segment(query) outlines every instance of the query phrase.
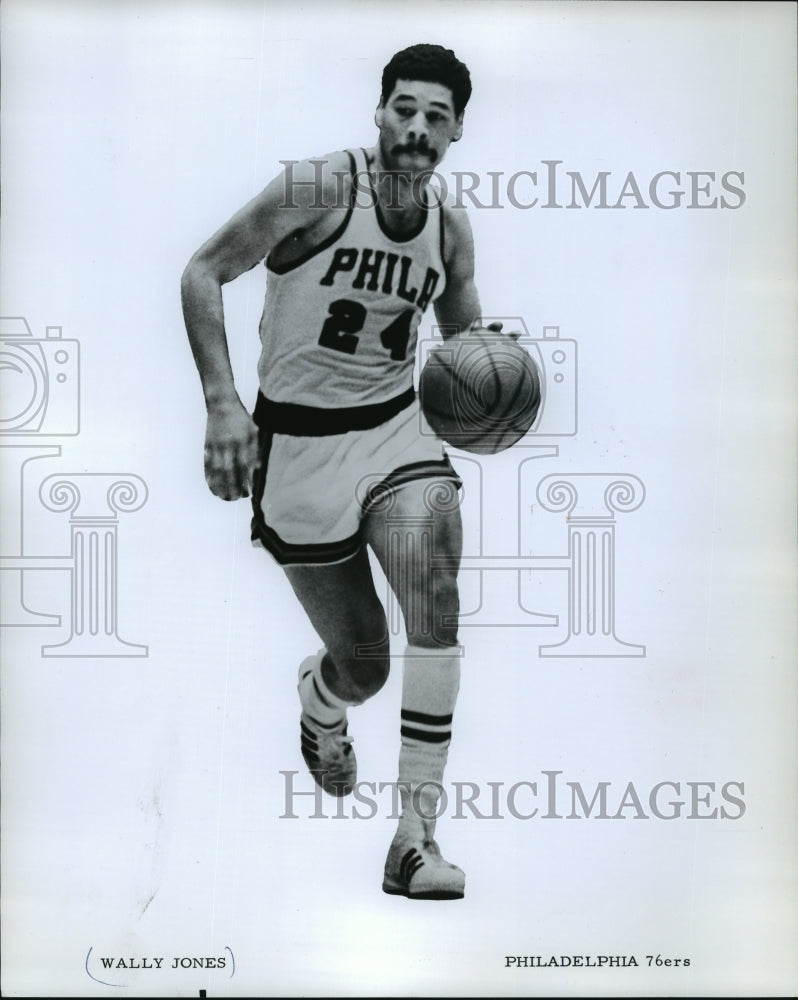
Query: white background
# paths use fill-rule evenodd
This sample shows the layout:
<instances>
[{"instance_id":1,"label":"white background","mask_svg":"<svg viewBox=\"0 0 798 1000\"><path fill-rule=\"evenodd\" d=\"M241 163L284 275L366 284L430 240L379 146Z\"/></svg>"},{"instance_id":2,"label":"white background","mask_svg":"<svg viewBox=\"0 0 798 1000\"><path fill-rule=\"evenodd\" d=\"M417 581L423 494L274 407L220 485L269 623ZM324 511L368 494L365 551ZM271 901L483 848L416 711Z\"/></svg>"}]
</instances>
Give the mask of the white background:
<instances>
[{"instance_id":1,"label":"white background","mask_svg":"<svg viewBox=\"0 0 798 1000\"><path fill-rule=\"evenodd\" d=\"M68 637L68 573L38 574L27 596L35 610L63 616L63 628L8 628L3 635L3 988L5 996L228 995L671 995L794 994L796 986L795 721L795 7L787 4L428 3L95 3L6 0L3 6L2 315L26 316L36 338L51 324L81 343L81 432L31 474L32 551L69 554L67 517L36 508L37 482L52 472L134 472L147 482L150 498L139 512L119 516L119 636L149 646L147 658L42 658L41 647ZM746 202L739 210L580 210L471 210L484 314L522 317L536 336L549 324L579 343L579 435L560 440L560 456L529 462L518 494L519 449L483 462L485 543L501 556L518 544L555 557L568 549L564 516L529 511L537 479L549 473L628 473L645 483L645 504L617 518L617 635L647 648L645 658L540 659L537 646L564 638L563 629L470 628L448 779L510 785L556 769L588 790L609 780L616 805L630 780L644 797L658 781L744 781L746 812L739 820L635 819L631 808L616 820L440 819L443 851L468 872L467 897L458 903L412 903L379 891L392 820L310 819L308 798L285 820L282 770L297 771L297 787L310 790L298 748L297 663L318 645L278 567L248 544L248 503L225 505L207 492L202 473L203 404L180 316L179 276L193 250L279 171L279 161L372 142L381 68L396 50L418 41L444 42L469 64L475 86L462 140L444 163L449 170L539 170L552 158L587 181L609 169L614 192L630 170L644 185L659 170L744 171ZM395 778L400 680L398 665L382 694L351 716L363 781ZM228 333L241 395L253 403L264 276L260 267L225 290ZM635 955L639 969L506 969L505 955ZM100 973L99 957L227 956L225 969ZM565 573L522 583L537 610L566 618ZM466 550L477 536L479 503L466 507ZM690 967L647 967L649 955L691 959Z\"/></svg>"}]
</instances>

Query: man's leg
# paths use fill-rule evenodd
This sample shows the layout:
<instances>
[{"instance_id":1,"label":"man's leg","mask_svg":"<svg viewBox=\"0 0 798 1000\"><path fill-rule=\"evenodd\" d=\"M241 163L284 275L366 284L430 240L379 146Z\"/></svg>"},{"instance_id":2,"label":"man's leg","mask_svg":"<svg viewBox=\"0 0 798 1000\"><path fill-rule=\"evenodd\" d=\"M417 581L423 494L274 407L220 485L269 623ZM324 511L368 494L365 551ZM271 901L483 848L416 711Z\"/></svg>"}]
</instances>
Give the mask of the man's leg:
<instances>
[{"instance_id":1,"label":"man's leg","mask_svg":"<svg viewBox=\"0 0 798 1000\"><path fill-rule=\"evenodd\" d=\"M365 536L374 550L404 613L408 643L404 660L399 771L402 816L386 862L384 891L414 898L459 898L464 894L464 876L460 869L444 861L433 836L460 678L460 649L457 643L457 619L459 608L457 573L462 545L461 522L456 490L449 481L426 480L406 486L394 495L389 510L372 510L365 522Z\"/></svg>"},{"instance_id":2,"label":"man's leg","mask_svg":"<svg viewBox=\"0 0 798 1000\"><path fill-rule=\"evenodd\" d=\"M310 657L300 666L299 691L302 705L301 736L303 756L314 777L327 792L338 796L348 794L356 780L356 765L347 731L347 707L362 703L378 691L386 681L389 669L387 624L383 607L376 594L366 551L363 547L349 560L329 565L285 566L286 573L298 598L325 647L317 657Z\"/></svg>"},{"instance_id":3,"label":"man's leg","mask_svg":"<svg viewBox=\"0 0 798 1000\"><path fill-rule=\"evenodd\" d=\"M388 632L384 609L376 593L366 550L362 548L351 559L328 565L288 565L283 568L300 602L328 652L322 671L325 683L337 697L351 704L360 704L381 689L388 677Z\"/></svg>"},{"instance_id":4,"label":"man's leg","mask_svg":"<svg viewBox=\"0 0 798 1000\"><path fill-rule=\"evenodd\" d=\"M426 479L410 483L397 490L386 503L376 507L367 514L363 522L364 537L375 553L402 610L409 643L427 649L456 646L459 608L457 576L462 548L462 528L457 489L451 480Z\"/></svg>"}]
</instances>

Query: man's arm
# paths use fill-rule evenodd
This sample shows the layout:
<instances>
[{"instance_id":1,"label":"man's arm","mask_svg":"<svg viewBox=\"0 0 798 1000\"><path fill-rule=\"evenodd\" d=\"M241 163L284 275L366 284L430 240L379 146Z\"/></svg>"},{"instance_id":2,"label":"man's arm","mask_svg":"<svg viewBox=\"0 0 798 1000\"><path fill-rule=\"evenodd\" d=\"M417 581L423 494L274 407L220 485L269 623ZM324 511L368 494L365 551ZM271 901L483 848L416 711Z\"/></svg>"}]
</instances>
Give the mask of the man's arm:
<instances>
[{"instance_id":1,"label":"man's arm","mask_svg":"<svg viewBox=\"0 0 798 1000\"><path fill-rule=\"evenodd\" d=\"M469 220L464 209L445 208L447 223L445 234L445 246L449 248L445 255L447 283L444 291L434 304L435 313L443 338L447 339L483 325L479 298L474 279L474 242ZM516 331L504 334L502 321L493 321L485 328L492 333L517 339L522 335Z\"/></svg>"},{"instance_id":2,"label":"man's arm","mask_svg":"<svg viewBox=\"0 0 798 1000\"><path fill-rule=\"evenodd\" d=\"M474 279L474 242L470 224L465 209L446 206L444 210L445 229L444 242L445 251L446 285L445 290L434 303L434 311L444 339L466 331L480 318L481 312L479 298Z\"/></svg>"},{"instance_id":3,"label":"man's arm","mask_svg":"<svg viewBox=\"0 0 798 1000\"><path fill-rule=\"evenodd\" d=\"M211 491L221 498L230 500L249 495L251 472L257 464L257 431L235 388L224 324L222 285L250 270L292 233L318 225L326 211L322 206L335 204L337 158L329 158L322 171L322 195L320 199L317 182L320 174L314 165L306 161L293 165L290 182L285 174L278 176L257 196L234 216L193 255L182 276L181 291L184 318L189 341L202 384L208 415L205 443L205 475Z\"/></svg>"}]
</instances>

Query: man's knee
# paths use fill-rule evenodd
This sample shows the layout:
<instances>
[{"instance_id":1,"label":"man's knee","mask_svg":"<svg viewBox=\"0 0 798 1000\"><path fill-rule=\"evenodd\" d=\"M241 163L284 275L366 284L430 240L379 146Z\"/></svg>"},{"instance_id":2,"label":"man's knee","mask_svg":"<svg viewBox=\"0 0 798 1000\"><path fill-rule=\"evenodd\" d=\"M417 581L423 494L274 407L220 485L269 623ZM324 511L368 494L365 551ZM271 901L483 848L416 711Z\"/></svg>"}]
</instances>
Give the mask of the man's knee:
<instances>
[{"instance_id":1,"label":"man's knee","mask_svg":"<svg viewBox=\"0 0 798 1000\"><path fill-rule=\"evenodd\" d=\"M381 654L355 655L350 662L349 667L350 675L360 695L360 702L365 701L377 693L384 685L388 679L390 668L389 654L386 652Z\"/></svg>"},{"instance_id":2,"label":"man's knee","mask_svg":"<svg viewBox=\"0 0 798 1000\"><path fill-rule=\"evenodd\" d=\"M407 619L407 639L410 644L426 648L434 648L457 645L458 639L459 593L456 575L451 572L433 572L431 581L423 593L414 595L415 610Z\"/></svg>"},{"instance_id":3,"label":"man's knee","mask_svg":"<svg viewBox=\"0 0 798 1000\"><path fill-rule=\"evenodd\" d=\"M385 684L389 676L390 664L387 641L376 646L365 644L340 647L331 651L331 666L337 673L340 680L337 688L346 690L346 699L356 705L364 702L377 693Z\"/></svg>"},{"instance_id":4,"label":"man's knee","mask_svg":"<svg viewBox=\"0 0 798 1000\"><path fill-rule=\"evenodd\" d=\"M440 630L440 634L418 633L408 633L407 640L409 645L431 650L437 651L448 648L458 646L457 631L456 626L443 628Z\"/></svg>"}]
</instances>

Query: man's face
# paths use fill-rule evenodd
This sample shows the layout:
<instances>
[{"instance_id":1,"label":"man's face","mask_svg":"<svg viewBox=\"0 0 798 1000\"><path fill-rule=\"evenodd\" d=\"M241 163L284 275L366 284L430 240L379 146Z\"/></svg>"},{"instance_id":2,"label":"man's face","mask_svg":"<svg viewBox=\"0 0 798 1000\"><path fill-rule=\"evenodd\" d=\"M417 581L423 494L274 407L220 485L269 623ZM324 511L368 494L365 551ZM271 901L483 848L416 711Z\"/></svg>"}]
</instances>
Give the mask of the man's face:
<instances>
[{"instance_id":1,"label":"man's face","mask_svg":"<svg viewBox=\"0 0 798 1000\"><path fill-rule=\"evenodd\" d=\"M380 130L380 148L384 165L389 169L407 171L414 173L431 170L440 163L450 143L459 139L462 133L462 114L456 117L451 90L442 84L420 81L399 80L384 105L381 101L374 118Z\"/></svg>"}]
</instances>

